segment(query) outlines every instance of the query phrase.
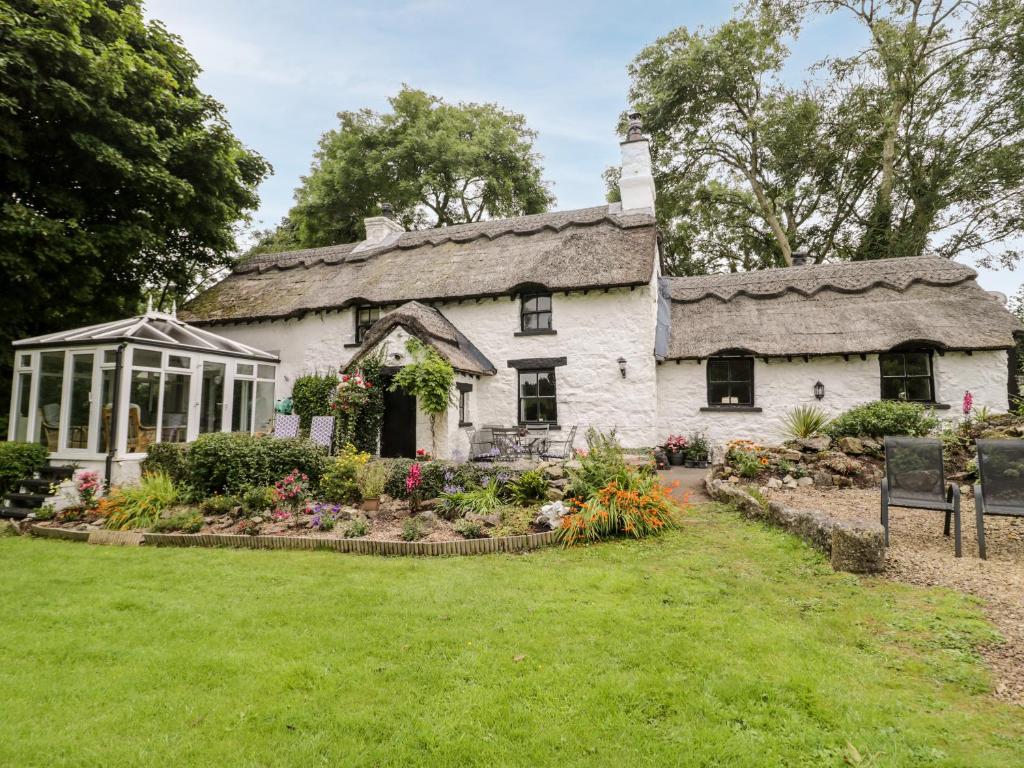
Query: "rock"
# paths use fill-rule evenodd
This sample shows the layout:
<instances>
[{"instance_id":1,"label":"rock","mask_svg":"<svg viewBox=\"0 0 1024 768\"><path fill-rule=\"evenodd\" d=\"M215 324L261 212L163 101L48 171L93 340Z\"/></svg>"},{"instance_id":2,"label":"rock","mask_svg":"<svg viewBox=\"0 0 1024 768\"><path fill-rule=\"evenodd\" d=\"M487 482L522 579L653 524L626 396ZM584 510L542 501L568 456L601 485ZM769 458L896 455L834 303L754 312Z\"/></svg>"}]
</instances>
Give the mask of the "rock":
<instances>
[{"instance_id":1,"label":"rock","mask_svg":"<svg viewBox=\"0 0 1024 768\"><path fill-rule=\"evenodd\" d=\"M876 456L881 454L883 451L883 445L872 439L865 438L861 440L865 453Z\"/></svg>"},{"instance_id":2,"label":"rock","mask_svg":"<svg viewBox=\"0 0 1024 768\"><path fill-rule=\"evenodd\" d=\"M803 454L799 451L786 448L775 449L775 452L779 459L791 462L800 462L803 458Z\"/></svg>"},{"instance_id":3,"label":"rock","mask_svg":"<svg viewBox=\"0 0 1024 768\"><path fill-rule=\"evenodd\" d=\"M813 484L817 487L832 487L832 477L830 473L823 471L814 472L812 479Z\"/></svg>"},{"instance_id":4,"label":"rock","mask_svg":"<svg viewBox=\"0 0 1024 768\"><path fill-rule=\"evenodd\" d=\"M787 489L794 490L798 487L796 482L793 478L789 481L784 483L784 487Z\"/></svg>"},{"instance_id":5,"label":"rock","mask_svg":"<svg viewBox=\"0 0 1024 768\"><path fill-rule=\"evenodd\" d=\"M251 522L255 524L260 524L263 522L263 518L261 516L251 517Z\"/></svg>"},{"instance_id":6,"label":"rock","mask_svg":"<svg viewBox=\"0 0 1024 768\"><path fill-rule=\"evenodd\" d=\"M222 522L222 520L216 516L205 516L203 519L205 524L209 525L213 525L213 524L218 522ZM162 520L168 518L163 518L163 515L161 515Z\"/></svg>"},{"instance_id":7,"label":"rock","mask_svg":"<svg viewBox=\"0 0 1024 768\"><path fill-rule=\"evenodd\" d=\"M571 481L567 478L559 478L550 482L549 486L563 490L569 486Z\"/></svg>"},{"instance_id":8,"label":"rock","mask_svg":"<svg viewBox=\"0 0 1024 768\"><path fill-rule=\"evenodd\" d=\"M785 485L790 485L791 483L795 483L795 479L790 474L786 474L782 479L782 483Z\"/></svg>"},{"instance_id":9,"label":"rock","mask_svg":"<svg viewBox=\"0 0 1024 768\"><path fill-rule=\"evenodd\" d=\"M544 472L547 477L553 480L557 480L563 478L565 474L563 468L557 465L550 465L544 468Z\"/></svg>"},{"instance_id":10,"label":"rock","mask_svg":"<svg viewBox=\"0 0 1024 768\"><path fill-rule=\"evenodd\" d=\"M814 483L814 479L808 476L803 476L805 477L798 478L796 482L798 486L806 487L807 486L812 486Z\"/></svg>"},{"instance_id":11,"label":"rock","mask_svg":"<svg viewBox=\"0 0 1024 768\"><path fill-rule=\"evenodd\" d=\"M732 484L737 484L739 483L739 479L737 476L733 475L728 478L728 482Z\"/></svg>"},{"instance_id":12,"label":"rock","mask_svg":"<svg viewBox=\"0 0 1024 768\"><path fill-rule=\"evenodd\" d=\"M819 452L828 450L831 445L831 438L825 435L818 435L807 438L804 438L796 441L796 443L804 452Z\"/></svg>"},{"instance_id":13,"label":"rock","mask_svg":"<svg viewBox=\"0 0 1024 768\"><path fill-rule=\"evenodd\" d=\"M778 489L783 487L783 481L777 478L773 477L767 481L767 487L770 489Z\"/></svg>"},{"instance_id":14,"label":"rock","mask_svg":"<svg viewBox=\"0 0 1024 768\"><path fill-rule=\"evenodd\" d=\"M862 469L862 465L856 460L849 457L842 453L837 452L831 452L819 457L819 464L835 473L846 475L855 475L860 473Z\"/></svg>"},{"instance_id":15,"label":"rock","mask_svg":"<svg viewBox=\"0 0 1024 768\"><path fill-rule=\"evenodd\" d=\"M877 573L883 569L885 560L884 531L880 524L873 523L837 521L833 526L831 540L831 564L834 569L856 573Z\"/></svg>"},{"instance_id":16,"label":"rock","mask_svg":"<svg viewBox=\"0 0 1024 768\"><path fill-rule=\"evenodd\" d=\"M417 518L425 522L432 524L437 521L437 516L432 510L428 509L423 509L417 514Z\"/></svg>"},{"instance_id":17,"label":"rock","mask_svg":"<svg viewBox=\"0 0 1024 768\"><path fill-rule=\"evenodd\" d=\"M489 527L495 527L501 524L501 515L498 511L490 514L484 515L476 513L469 513L465 515L465 519L471 522L477 522Z\"/></svg>"},{"instance_id":18,"label":"rock","mask_svg":"<svg viewBox=\"0 0 1024 768\"><path fill-rule=\"evenodd\" d=\"M838 450L845 454L852 455L861 455L866 452L864 444L861 440L855 437L846 436L839 439L837 443Z\"/></svg>"},{"instance_id":19,"label":"rock","mask_svg":"<svg viewBox=\"0 0 1024 768\"><path fill-rule=\"evenodd\" d=\"M574 459L565 462L562 466L566 470L577 470L582 469L582 463L579 461Z\"/></svg>"},{"instance_id":20,"label":"rock","mask_svg":"<svg viewBox=\"0 0 1024 768\"><path fill-rule=\"evenodd\" d=\"M552 501L558 501L564 499L564 493L561 489L553 487L549 487L546 493L547 500Z\"/></svg>"},{"instance_id":21,"label":"rock","mask_svg":"<svg viewBox=\"0 0 1024 768\"><path fill-rule=\"evenodd\" d=\"M264 535L279 535L285 533L289 527L285 524L281 523L276 523L268 525L259 532Z\"/></svg>"},{"instance_id":22,"label":"rock","mask_svg":"<svg viewBox=\"0 0 1024 768\"><path fill-rule=\"evenodd\" d=\"M443 499L437 498L432 498L421 501L420 506L420 510L432 510L436 508L441 505Z\"/></svg>"},{"instance_id":23,"label":"rock","mask_svg":"<svg viewBox=\"0 0 1024 768\"><path fill-rule=\"evenodd\" d=\"M842 488L847 487L853 487L853 482L852 478L847 477L840 475L831 475L831 482L833 486Z\"/></svg>"}]
</instances>

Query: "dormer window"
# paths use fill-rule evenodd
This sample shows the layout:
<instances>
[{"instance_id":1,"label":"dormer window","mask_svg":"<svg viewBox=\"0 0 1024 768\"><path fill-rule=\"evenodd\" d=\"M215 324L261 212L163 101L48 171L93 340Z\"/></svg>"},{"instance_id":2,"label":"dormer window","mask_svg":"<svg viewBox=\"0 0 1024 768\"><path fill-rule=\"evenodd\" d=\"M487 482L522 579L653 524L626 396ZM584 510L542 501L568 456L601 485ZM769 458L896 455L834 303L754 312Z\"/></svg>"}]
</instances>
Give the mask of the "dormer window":
<instances>
[{"instance_id":1,"label":"dormer window","mask_svg":"<svg viewBox=\"0 0 1024 768\"><path fill-rule=\"evenodd\" d=\"M357 344L362 343L366 332L372 327L380 317L380 307L361 306L356 308L356 317L355 340Z\"/></svg>"},{"instance_id":2,"label":"dormer window","mask_svg":"<svg viewBox=\"0 0 1024 768\"><path fill-rule=\"evenodd\" d=\"M521 294L521 333L544 333L552 330L552 299L550 293L533 292Z\"/></svg>"}]
</instances>

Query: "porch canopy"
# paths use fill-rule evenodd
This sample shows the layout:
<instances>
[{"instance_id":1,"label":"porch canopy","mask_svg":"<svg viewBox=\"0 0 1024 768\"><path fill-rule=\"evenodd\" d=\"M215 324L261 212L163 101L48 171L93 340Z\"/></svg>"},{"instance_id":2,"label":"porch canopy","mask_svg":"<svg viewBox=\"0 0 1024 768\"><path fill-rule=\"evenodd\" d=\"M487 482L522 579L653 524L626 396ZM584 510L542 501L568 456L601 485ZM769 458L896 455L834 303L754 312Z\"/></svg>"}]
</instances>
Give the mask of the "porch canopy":
<instances>
[{"instance_id":1,"label":"porch canopy","mask_svg":"<svg viewBox=\"0 0 1024 768\"><path fill-rule=\"evenodd\" d=\"M188 442L201 433L222 431L265 432L274 414L276 367L280 360L274 355L183 323L173 314L151 311L140 316L14 342L14 375L8 439L37 442L47 446L53 459L87 461L111 457L142 458L152 442Z\"/></svg>"}]
</instances>

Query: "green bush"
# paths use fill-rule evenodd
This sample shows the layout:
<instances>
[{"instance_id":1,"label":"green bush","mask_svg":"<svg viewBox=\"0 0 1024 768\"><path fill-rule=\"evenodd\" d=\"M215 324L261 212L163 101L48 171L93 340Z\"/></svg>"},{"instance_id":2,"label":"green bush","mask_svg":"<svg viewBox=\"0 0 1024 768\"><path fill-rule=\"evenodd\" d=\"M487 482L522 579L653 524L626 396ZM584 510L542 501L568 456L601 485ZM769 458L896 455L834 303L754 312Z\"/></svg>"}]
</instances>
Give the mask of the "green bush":
<instances>
[{"instance_id":1,"label":"green bush","mask_svg":"<svg viewBox=\"0 0 1024 768\"><path fill-rule=\"evenodd\" d=\"M295 469L308 476L313 487L317 486L329 460L323 448L303 439L285 439L236 433L208 433L200 436L190 447L187 455L189 481L198 493L208 496L218 493L239 493L249 486L270 486Z\"/></svg>"},{"instance_id":2,"label":"green bush","mask_svg":"<svg viewBox=\"0 0 1024 768\"><path fill-rule=\"evenodd\" d=\"M327 467L321 479L319 495L323 500L339 504L357 502L360 498L360 492L358 480L358 473L370 460L369 454L357 451L352 445L348 445Z\"/></svg>"},{"instance_id":3,"label":"green bush","mask_svg":"<svg viewBox=\"0 0 1024 768\"><path fill-rule=\"evenodd\" d=\"M172 532L179 531L185 533L198 533L202 528L204 522L202 517L198 512L192 511L183 511L168 518L162 518L158 520L153 524L152 529L155 532Z\"/></svg>"},{"instance_id":4,"label":"green bush","mask_svg":"<svg viewBox=\"0 0 1024 768\"><path fill-rule=\"evenodd\" d=\"M571 482L568 495L578 499L587 499L613 480L624 478L627 471L624 452L616 437L614 430L607 434L590 427L586 433L587 450L579 455L580 468L569 472Z\"/></svg>"},{"instance_id":5,"label":"green bush","mask_svg":"<svg viewBox=\"0 0 1024 768\"><path fill-rule=\"evenodd\" d=\"M0 494L10 492L17 481L28 477L45 466L48 458L48 451L46 446L37 443L19 442L0 442Z\"/></svg>"},{"instance_id":6,"label":"green bush","mask_svg":"<svg viewBox=\"0 0 1024 768\"><path fill-rule=\"evenodd\" d=\"M189 470L188 465L188 445L180 443L154 443L149 446L146 459L141 463L141 472L146 473L164 473L176 484L187 482Z\"/></svg>"},{"instance_id":7,"label":"green bush","mask_svg":"<svg viewBox=\"0 0 1024 768\"><path fill-rule=\"evenodd\" d=\"M125 530L151 527L159 520L162 512L175 504L178 500L178 491L166 473L144 474L139 485L118 487L109 495L105 509L107 510L106 527L115 530Z\"/></svg>"},{"instance_id":8,"label":"green bush","mask_svg":"<svg viewBox=\"0 0 1024 768\"><path fill-rule=\"evenodd\" d=\"M453 525L454 531L467 539L487 538L482 522L472 521L463 518L456 521Z\"/></svg>"},{"instance_id":9,"label":"green bush","mask_svg":"<svg viewBox=\"0 0 1024 768\"><path fill-rule=\"evenodd\" d=\"M360 518L356 518L348 523L343 533L345 538L359 538L365 536L369 533L369 526L365 519Z\"/></svg>"},{"instance_id":10,"label":"green bush","mask_svg":"<svg viewBox=\"0 0 1024 768\"><path fill-rule=\"evenodd\" d=\"M480 487L468 490L442 493L441 513L450 520L470 513L487 514L501 507L503 503L500 495L501 487L498 482L489 479L486 483Z\"/></svg>"},{"instance_id":11,"label":"green bush","mask_svg":"<svg viewBox=\"0 0 1024 768\"><path fill-rule=\"evenodd\" d=\"M825 430L828 435L835 439L846 436L879 438L889 435L925 436L940 423L932 410L918 403L898 401L874 401L850 409L834 419Z\"/></svg>"},{"instance_id":12,"label":"green bush","mask_svg":"<svg viewBox=\"0 0 1024 768\"><path fill-rule=\"evenodd\" d=\"M274 508L277 500L273 486L250 486L243 489L240 495L241 504L245 512L250 515L258 515Z\"/></svg>"},{"instance_id":13,"label":"green bush","mask_svg":"<svg viewBox=\"0 0 1024 768\"><path fill-rule=\"evenodd\" d=\"M545 499L549 484L548 479L542 470L529 470L522 473L509 483L509 496L516 504L524 505Z\"/></svg>"},{"instance_id":14,"label":"green bush","mask_svg":"<svg viewBox=\"0 0 1024 768\"><path fill-rule=\"evenodd\" d=\"M300 421L302 429L309 429L312 417L332 415L331 404L334 399L339 382L339 377L335 374L313 374L301 376L295 380L291 396L294 413L300 416Z\"/></svg>"},{"instance_id":15,"label":"green bush","mask_svg":"<svg viewBox=\"0 0 1024 768\"><path fill-rule=\"evenodd\" d=\"M234 514L236 510L242 505L239 499L231 495L223 495L217 494L202 500L199 506L202 513L206 515L217 516L228 514Z\"/></svg>"},{"instance_id":16,"label":"green bush","mask_svg":"<svg viewBox=\"0 0 1024 768\"><path fill-rule=\"evenodd\" d=\"M414 541L423 538L425 534L425 530L421 521L418 518L413 517L405 519L400 536L403 541Z\"/></svg>"}]
</instances>

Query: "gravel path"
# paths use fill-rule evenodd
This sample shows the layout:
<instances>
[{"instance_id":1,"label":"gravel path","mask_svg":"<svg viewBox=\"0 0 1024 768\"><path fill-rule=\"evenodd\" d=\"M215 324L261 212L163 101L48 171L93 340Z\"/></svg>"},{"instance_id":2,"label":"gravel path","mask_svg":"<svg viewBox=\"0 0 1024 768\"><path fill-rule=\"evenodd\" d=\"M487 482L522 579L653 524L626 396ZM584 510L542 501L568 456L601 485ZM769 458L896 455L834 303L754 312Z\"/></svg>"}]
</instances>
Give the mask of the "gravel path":
<instances>
[{"instance_id":1,"label":"gravel path","mask_svg":"<svg viewBox=\"0 0 1024 768\"><path fill-rule=\"evenodd\" d=\"M983 600L986 613L1006 639L1005 643L984 647L981 652L996 674L996 696L1024 707L1024 518L986 517L985 524L988 560L978 559L973 496L964 492L962 502L963 558L955 558L952 538L942 536L943 512L897 508L890 510L890 542L884 575L895 580L926 586L943 586L971 594ZM772 498L788 506L824 512L837 518L879 521L879 490L810 488L793 491L771 491Z\"/></svg>"}]
</instances>

